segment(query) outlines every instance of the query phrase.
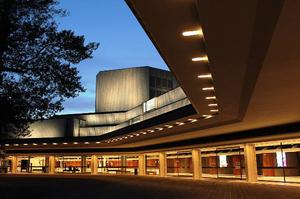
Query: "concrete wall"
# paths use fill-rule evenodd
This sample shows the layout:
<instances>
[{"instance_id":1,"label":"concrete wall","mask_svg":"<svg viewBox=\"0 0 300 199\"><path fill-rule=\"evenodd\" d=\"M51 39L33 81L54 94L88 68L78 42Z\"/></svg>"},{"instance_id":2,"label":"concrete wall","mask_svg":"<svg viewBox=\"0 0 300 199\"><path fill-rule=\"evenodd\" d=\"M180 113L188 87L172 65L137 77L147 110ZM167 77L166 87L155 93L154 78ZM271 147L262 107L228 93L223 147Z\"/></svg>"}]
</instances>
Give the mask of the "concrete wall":
<instances>
[{"instance_id":1,"label":"concrete wall","mask_svg":"<svg viewBox=\"0 0 300 199\"><path fill-rule=\"evenodd\" d=\"M30 125L31 135L30 137L25 137L28 138L43 138L60 137L64 137L66 132L66 120L64 119L50 119L48 120L39 121L32 123L34 124Z\"/></svg>"},{"instance_id":2,"label":"concrete wall","mask_svg":"<svg viewBox=\"0 0 300 199\"><path fill-rule=\"evenodd\" d=\"M125 111L131 109L149 99L149 69L146 67L141 67L137 68L133 68L117 70L109 71L105 71L98 73L96 83L96 112L102 112Z\"/></svg>"}]
</instances>

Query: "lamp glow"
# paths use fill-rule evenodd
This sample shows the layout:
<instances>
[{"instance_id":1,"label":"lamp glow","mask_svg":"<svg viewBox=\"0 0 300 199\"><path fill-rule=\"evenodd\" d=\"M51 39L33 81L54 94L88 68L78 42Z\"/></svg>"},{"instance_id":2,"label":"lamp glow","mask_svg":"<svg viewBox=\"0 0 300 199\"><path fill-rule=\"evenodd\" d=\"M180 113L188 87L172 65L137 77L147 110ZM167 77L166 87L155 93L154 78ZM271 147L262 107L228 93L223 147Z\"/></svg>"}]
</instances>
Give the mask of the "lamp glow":
<instances>
[{"instance_id":1,"label":"lamp glow","mask_svg":"<svg viewBox=\"0 0 300 199\"><path fill-rule=\"evenodd\" d=\"M202 88L203 91L210 90L214 90L214 87L206 87Z\"/></svg>"},{"instance_id":2,"label":"lamp glow","mask_svg":"<svg viewBox=\"0 0 300 199\"><path fill-rule=\"evenodd\" d=\"M192 61L196 62L201 61L208 61L208 57L206 56L201 56L203 57L198 57L192 58Z\"/></svg>"},{"instance_id":3,"label":"lamp glow","mask_svg":"<svg viewBox=\"0 0 300 199\"><path fill-rule=\"evenodd\" d=\"M198 78L202 78L200 79L205 78L212 78L212 75L210 74L206 74L204 75L198 75Z\"/></svg>"},{"instance_id":4,"label":"lamp glow","mask_svg":"<svg viewBox=\"0 0 300 199\"><path fill-rule=\"evenodd\" d=\"M192 36L195 36L200 35L198 36L203 36L203 34L202 29L198 29L200 30L186 31L185 31L181 34L186 37Z\"/></svg>"}]
</instances>

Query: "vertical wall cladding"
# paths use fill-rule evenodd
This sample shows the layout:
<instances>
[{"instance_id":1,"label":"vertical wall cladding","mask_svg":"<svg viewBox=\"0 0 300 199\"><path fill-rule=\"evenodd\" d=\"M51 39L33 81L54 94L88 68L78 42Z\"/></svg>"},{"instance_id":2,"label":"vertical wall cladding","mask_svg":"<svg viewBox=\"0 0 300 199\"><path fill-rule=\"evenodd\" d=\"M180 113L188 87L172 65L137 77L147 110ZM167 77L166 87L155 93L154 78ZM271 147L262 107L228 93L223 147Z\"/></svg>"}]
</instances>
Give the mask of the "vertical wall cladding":
<instances>
[{"instance_id":1,"label":"vertical wall cladding","mask_svg":"<svg viewBox=\"0 0 300 199\"><path fill-rule=\"evenodd\" d=\"M126 111L137 106L141 104L145 101L149 99L149 82L148 67L139 67L137 68L133 68L99 72L97 76L96 95L96 112L107 112L122 111Z\"/></svg>"}]
</instances>

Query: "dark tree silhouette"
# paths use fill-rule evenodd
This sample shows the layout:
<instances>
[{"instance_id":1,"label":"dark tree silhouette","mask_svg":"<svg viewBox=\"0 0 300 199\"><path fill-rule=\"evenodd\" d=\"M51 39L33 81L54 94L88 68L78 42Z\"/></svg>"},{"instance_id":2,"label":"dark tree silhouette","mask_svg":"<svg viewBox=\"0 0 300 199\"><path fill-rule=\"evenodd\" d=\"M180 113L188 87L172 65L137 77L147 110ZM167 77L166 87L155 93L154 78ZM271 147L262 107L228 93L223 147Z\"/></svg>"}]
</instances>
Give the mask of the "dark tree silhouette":
<instances>
[{"instance_id":1,"label":"dark tree silhouette","mask_svg":"<svg viewBox=\"0 0 300 199\"><path fill-rule=\"evenodd\" d=\"M1 137L14 136L25 136L30 134L28 127L30 123L36 120L45 119L51 117L57 112L63 110L62 103L66 98L74 97L85 90L80 82L80 77L77 70L73 65L77 64L81 61L92 57L92 52L98 47L98 43L91 43L85 44L84 36L77 36L70 30L65 30L59 31L54 17L62 17L66 15L66 11L57 8L57 0L0 0L0 90L0 129Z\"/></svg>"}]
</instances>

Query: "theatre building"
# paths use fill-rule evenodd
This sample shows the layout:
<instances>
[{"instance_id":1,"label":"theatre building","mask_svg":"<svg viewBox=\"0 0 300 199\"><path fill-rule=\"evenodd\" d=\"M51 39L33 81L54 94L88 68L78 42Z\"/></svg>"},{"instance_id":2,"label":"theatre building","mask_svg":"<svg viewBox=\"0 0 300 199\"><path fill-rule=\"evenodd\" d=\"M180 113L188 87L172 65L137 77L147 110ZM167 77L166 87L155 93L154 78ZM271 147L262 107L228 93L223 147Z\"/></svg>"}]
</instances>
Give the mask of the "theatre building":
<instances>
[{"instance_id":1,"label":"theatre building","mask_svg":"<svg viewBox=\"0 0 300 199\"><path fill-rule=\"evenodd\" d=\"M35 122L31 125L32 137L1 141L1 148L7 155L6 159L1 161L1 171L10 174L34 173L39 174L67 174L112 175L123 174L130 175L184 177L195 179L217 178L234 179L251 182L262 181L300 183L300 25L300 1L231 0L227 1L197 0L172 1L167 0L127 0L126 2L168 66L171 72L146 66L99 72L96 82L95 112L69 115L58 115L48 120Z\"/></svg>"}]
</instances>

